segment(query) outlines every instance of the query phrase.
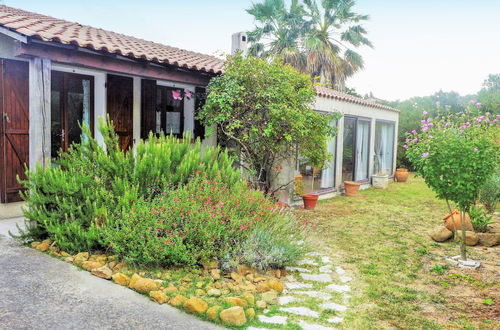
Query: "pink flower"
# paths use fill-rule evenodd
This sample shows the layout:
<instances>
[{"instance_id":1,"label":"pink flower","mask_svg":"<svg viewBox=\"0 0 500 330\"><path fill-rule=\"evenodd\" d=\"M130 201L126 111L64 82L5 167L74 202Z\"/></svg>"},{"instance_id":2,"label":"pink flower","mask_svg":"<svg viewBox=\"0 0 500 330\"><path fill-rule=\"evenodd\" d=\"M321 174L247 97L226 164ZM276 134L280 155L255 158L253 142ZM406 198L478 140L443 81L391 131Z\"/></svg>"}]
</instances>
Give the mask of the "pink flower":
<instances>
[{"instance_id":1,"label":"pink flower","mask_svg":"<svg viewBox=\"0 0 500 330\"><path fill-rule=\"evenodd\" d=\"M450 126L450 123L448 122L446 123L445 123L444 127L446 127Z\"/></svg>"},{"instance_id":2,"label":"pink flower","mask_svg":"<svg viewBox=\"0 0 500 330\"><path fill-rule=\"evenodd\" d=\"M411 133L413 134L417 134L417 131L416 130L412 130Z\"/></svg>"},{"instance_id":3,"label":"pink flower","mask_svg":"<svg viewBox=\"0 0 500 330\"><path fill-rule=\"evenodd\" d=\"M406 138L405 142L407 142L407 143L411 141L409 138Z\"/></svg>"},{"instance_id":4,"label":"pink flower","mask_svg":"<svg viewBox=\"0 0 500 330\"><path fill-rule=\"evenodd\" d=\"M478 151L478 148L474 148L473 151L476 152Z\"/></svg>"},{"instance_id":5,"label":"pink flower","mask_svg":"<svg viewBox=\"0 0 500 330\"><path fill-rule=\"evenodd\" d=\"M412 140L412 142L417 143L418 142L418 138L416 138Z\"/></svg>"},{"instance_id":6,"label":"pink flower","mask_svg":"<svg viewBox=\"0 0 500 330\"><path fill-rule=\"evenodd\" d=\"M174 90L173 92L172 90L172 95L175 101L176 100L180 100L183 98L180 95L180 90Z\"/></svg>"},{"instance_id":7,"label":"pink flower","mask_svg":"<svg viewBox=\"0 0 500 330\"><path fill-rule=\"evenodd\" d=\"M409 148L408 145L404 144L406 145L403 145L404 150L405 149L408 149Z\"/></svg>"},{"instance_id":8,"label":"pink flower","mask_svg":"<svg viewBox=\"0 0 500 330\"><path fill-rule=\"evenodd\" d=\"M477 106L475 107L480 107L481 106L481 102L480 104L479 102L475 104Z\"/></svg>"},{"instance_id":9,"label":"pink flower","mask_svg":"<svg viewBox=\"0 0 500 330\"><path fill-rule=\"evenodd\" d=\"M429 152L426 152L422 154L422 158L424 158L428 156L429 156Z\"/></svg>"},{"instance_id":10,"label":"pink flower","mask_svg":"<svg viewBox=\"0 0 500 330\"><path fill-rule=\"evenodd\" d=\"M422 111L424 112L421 114L426 115L429 113L427 111Z\"/></svg>"},{"instance_id":11,"label":"pink flower","mask_svg":"<svg viewBox=\"0 0 500 330\"><path fill-rule=\"evenodd\" d=\"M440 101L436 101L435 104L435 105L439 105L442 103Z\"/></svg>"},{"instance_id":12,"label":"pink flower","mask_svg":"<svg viewBox=\"0 0 500 330\"><path fill-rule=\"evenodd\" d=\"M429 127L426 125L425 124L422 128L423 131L428 131Z\"/></svg>"},{"instance_id":13,"label":"pink flower","mask_svg":"<svg viewBox=\"0 0 500 330\"><path fill-rule=\"evenodd\" d=\"M428 126L431 127L433 126L433 123L429 123Z\"/></svg>"},{"instance_id":14,"label":"pink flower","mask_svg":"<svg viewBox=\"0 0 500 330\"><path fill-rule=\"evenodd\" d=\"M421 120L422 125L423 124L426 123L426 120Z\"/></svg>"},{"instance_id":15,"label":"pink flower","mask_svg":"<svg viewBox=\"0 0 500 330\"><path fill-rule=\"evenodd\" d=\"M185 97L189 100L190 99L192 95L190 91L189 90L185 92Z\"/></svg>"}]
</instances>

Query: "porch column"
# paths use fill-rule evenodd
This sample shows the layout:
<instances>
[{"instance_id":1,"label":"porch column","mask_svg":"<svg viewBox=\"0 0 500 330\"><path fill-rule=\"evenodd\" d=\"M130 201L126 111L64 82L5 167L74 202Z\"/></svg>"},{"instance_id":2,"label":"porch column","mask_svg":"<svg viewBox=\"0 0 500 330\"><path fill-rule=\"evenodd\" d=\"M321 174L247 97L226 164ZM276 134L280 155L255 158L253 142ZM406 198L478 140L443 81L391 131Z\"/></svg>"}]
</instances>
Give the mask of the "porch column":
<instances>
[{"instance_id":1,"label":"porch column","mask_svg":"<svg viewBox=\"0 0 500 330\"><path fill-rule=\"evenodd\" d=\"M334 157L335 163L335 187L340 193L340 186L343 185L342 176L343 151L343 146L344 140L343 142L344 126L344 115L338 121L338 126L336 140L337 145L336 146L336 153Z\"/></svg>"},{"instance_id":2,"label":"porch column","mask_svg":"<svg viewBox=\"0 0 500 330\"><path fill-rule=\"evenodd\" d=\"M135 147L136 143L140 142L141 136L141 77L133 77L133 137L134 141L133 146Z\"/></svg>"},{"instance_id":3,"label":"porch column","mask_svg":"<svg viewBox=\"0 0 500 330\"><path fill-rule=\"evenodd\" d=\"M51 153L51 61L48 59L35 57L29 60L29 166L30 170L36 169L36 164L40 164L44 168L50 165Z\"/></svg>"}]
</instances>

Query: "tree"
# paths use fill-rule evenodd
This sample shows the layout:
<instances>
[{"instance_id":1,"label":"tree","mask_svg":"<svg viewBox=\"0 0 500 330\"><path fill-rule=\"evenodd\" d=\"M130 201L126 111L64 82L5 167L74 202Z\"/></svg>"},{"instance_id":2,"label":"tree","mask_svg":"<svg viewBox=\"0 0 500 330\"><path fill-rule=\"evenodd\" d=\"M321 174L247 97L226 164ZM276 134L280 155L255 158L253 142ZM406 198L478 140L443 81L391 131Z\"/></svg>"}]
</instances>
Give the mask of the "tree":
<instances>
[{"instance_id":1,"label":"tree","mask_svg":"<svg viewBox=\"0 0 500 330\"><path fill-rule=\"evenodd\" d=\"M483 88L479 92L477 96L477 101L483 106L481 106L484 112L489 112L493 114L500 114L500 74L490 74L483 84Z\"/></svg>"},{"instance_id":2,"label":"tree","mask_svg":"<svg viewBox=\"0 0 500 330\"><path fill-rule=\"evenodd\" d=\"M316 0L304 0L302 4L297 0L293 0L287 9L284 0L263 0L263 2L254 4L247 12L254 16L256 23L256 28L248 34L251 43L250 54L272 59L280 56L285 63L292 65L302 72L310 74L314 78L319 77L333 87L343 91L346 79L363 68L363 61L361 56L352 49L365 45L371 47L371 43L366 37L367 32L360 23L369 19L368 15L359 15L352 11L356 1L350 0L322 0L320 6Z\"/></svg>"},{"instance_id":3,"label":"tree","mask_svg":"<svg viewBox=\"0 0 500 330\"><path fill-rule=\"evenodd\" d=\"M239 159L239 164L247 170L254 185L262 187L269 192L283 160L288 160L296 154L297 150L314 164L322 167L328 156L326 145L327 139L335 134L335 129L328 124L333 119L331 115L324 115L314 111L312 105L315 98L315 91L308 76L300 73L289 65L284 65L279 59L269 63L262 59L251 57L244 57L239 54L226 61L224 75L212 79L208 87L209 92L204 106L200 113L199 117L207 127L217 127L220 144L230 147Z\"/></svg>"},{"instance_id":4,"label":"tree","mask_svg":"<svg viewBox=\"0 0 500 330\"><path fill-rule=\"evenodd\" d=\"M461 212L462 241L461 248L462 259L466 260L464 215L478 198L479 192L485 182L494 174L499 158L499 140L498 117L489 115L482 115L477 111L468 110L462 113L454 114L439 114L433 118L428 116L428 112L423 112L424 117L421 122L420 133L415 130L407 134L405 148L407 148L407 156L416 169L418 174L422 176L429 187L436 193L438 198L456 203ZM475 107L481 107L477 103Z\"/></svg>"}]
</instances>

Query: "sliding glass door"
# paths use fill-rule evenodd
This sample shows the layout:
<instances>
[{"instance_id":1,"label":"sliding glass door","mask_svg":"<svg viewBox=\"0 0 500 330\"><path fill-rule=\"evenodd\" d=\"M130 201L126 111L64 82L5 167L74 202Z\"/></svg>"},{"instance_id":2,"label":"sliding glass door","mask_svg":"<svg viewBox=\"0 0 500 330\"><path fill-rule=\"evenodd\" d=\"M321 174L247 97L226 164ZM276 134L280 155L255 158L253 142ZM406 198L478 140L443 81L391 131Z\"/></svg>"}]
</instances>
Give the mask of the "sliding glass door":
<instances>
[{"instance_id":1,"label":"sliding glass door","mask_svg":"<svg viewBox=\"0 0 500 330\"><path fill-rule=\"evenodd\" d=\"M385 174L392 175L393 171L393 158L394 146L395 130L395 126L394 122L381 121L377 121L375 129L375 152L374 173L379 174Z\"/></svg>"},{"instance_id":2,"label":"sliding glass door","mask_svg":"<svg viewBox=\"0 0 500 330\"><path fill-rule=\"evenodd\" d=\"M156 103L156 117L155 132L159 134L162 130L166 134L172 134L178 137L182 137L184 129L184 102L182 96L183 90L175 88L163 86L157 86L156 95L157 100Z\"/></svg>"},{"instance_id":3,"label":"sliding glass door","mask_svg":"<svg viewBox=\"0 0 500 330\"><path fill-rule=\"evenodd\" d=\"M370 145L370 120L364 118L345 116L344 120L343 141L342 177L344 181L360 181L368 179L369 143Z\"/></svg>"},{"instance_id":4,"label":"sliding glass door","mask_svg":"<svg viewBox=\"0 0 500 330\"><path fill-rule=\"evenodd\" d=\"M53 71L51 75L51 154L52 158L56 158L60 150L67 151L69 147L72 143L80 143L82 138L82 131L81 126L84 122L92 131L93 123L93 77L69 73Z\"/></svg>"}]
</instances>

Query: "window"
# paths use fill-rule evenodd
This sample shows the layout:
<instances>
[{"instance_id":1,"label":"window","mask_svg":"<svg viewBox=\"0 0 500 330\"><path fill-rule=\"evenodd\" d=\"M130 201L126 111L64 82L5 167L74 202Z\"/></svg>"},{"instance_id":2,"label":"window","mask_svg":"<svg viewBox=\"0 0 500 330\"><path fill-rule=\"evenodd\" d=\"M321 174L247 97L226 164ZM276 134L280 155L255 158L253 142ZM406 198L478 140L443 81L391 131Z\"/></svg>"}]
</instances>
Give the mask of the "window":
<instances>
[{"instance_id":1,"label":"window","mask_svg":"<svg viewBox=\"0 0 500 330\"><path fill-rule=\"evenodd\" d=\"M368 179L368 170L370 131L370 120L364 118L344 116L343 142L342 177L344 181L350 181L352 180L359 181Z\"/></svg>"},{"instance_id":2,"label":"window","mask_svg":"<svg viewBox=\"0 0 500 330\"><path fill-rule=\"evenodd\" d=\"M165 132L167 134L172 134L181 138L184 130L184 103L182 98L183 90L176 88L161 86L157 86L156 97L156 104L155 133Z\"/></svg>"},{"instance_id":3,"label":"window","mask_svg":"<svg viewBox=\"0 0 500 330\"><path fill-rule=\"evenodd\" d=\"M67 151L69 146L73 143L80 143L82 139L82 130L80 126L85 123L93 130L93 105L94 101L93 97L94 83L93 77L76 74L53 71L51 75L51 154L52 158L56 158L58 154L59 150Z\"/></svg>"},{"instance_id":4,"label":"window","mask_svg":"<svg viewBox=\"0 0 500 330\"><path fill-rule=\"evenodd\" d=\"M374 173L379 174L386 174L391 175L393 172L393 160L394 144L395 124L392 122L381 121L377 121L375 129L375 150Z\"/></svg>"}]
</instances>

